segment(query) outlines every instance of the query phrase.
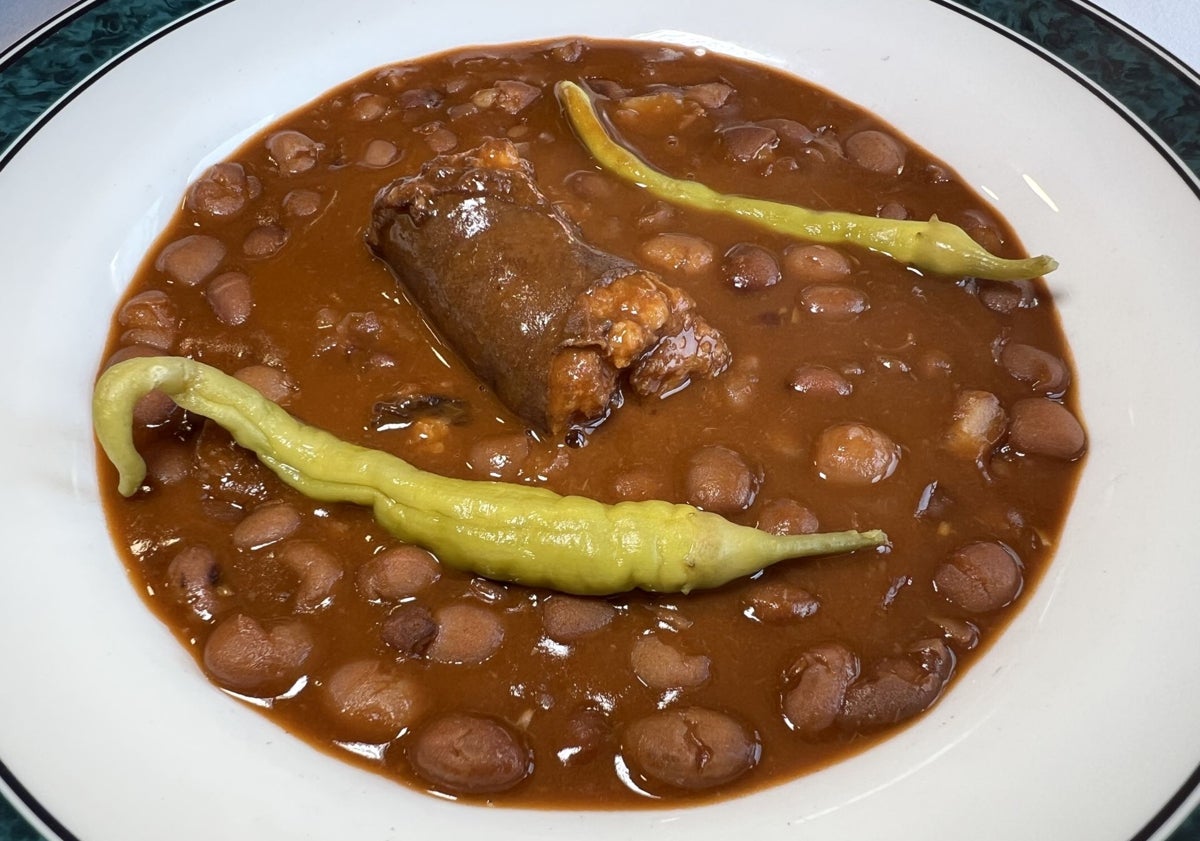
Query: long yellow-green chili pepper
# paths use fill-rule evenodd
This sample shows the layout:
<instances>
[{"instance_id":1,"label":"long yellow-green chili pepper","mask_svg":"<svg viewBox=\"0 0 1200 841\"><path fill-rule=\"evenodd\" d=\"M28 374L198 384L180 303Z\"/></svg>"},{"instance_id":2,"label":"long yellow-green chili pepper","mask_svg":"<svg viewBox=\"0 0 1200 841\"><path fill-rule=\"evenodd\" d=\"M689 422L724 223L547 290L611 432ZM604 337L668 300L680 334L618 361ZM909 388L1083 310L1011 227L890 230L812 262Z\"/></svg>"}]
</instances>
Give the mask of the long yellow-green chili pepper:
<instances>
[{"instance_id":1,"label":"long yellow-green chili pepper","mask_svg":"<svg viewBox=\"0 0 1200 841\"><path fill-rule=\"evenodd\" d=\"M429 548L447 565L496 579L590 595L614 594L636 588L668 592L714 587L783 559L883 546L888 538L880 531L781 536L738 525L690 506L657 501L622 502L611 506L584 497L562 496L544 488L495 482L453 479L421 471L393 455L347 443L324 431L304 424L251 387L203 363L179 357L134 358L110 367L98 380L93 400L94 426L100 444L119 472L119 493L129 497L141 486L147 470L132 438L133 408L142 395L158 388L183 408L215 420L289 485L313 499L330 502L350 502L372 507L379 523L401 539Z\"/></svg>"},{"instance_id":2,"label":"long yellow-green chili pepper","mask_svg":"<svg viewBox=\"0 0 1200 841\"><path fill-rule=\"evenodd\" d=\"M672 204L733 217L778 233L821 243L850 244L877 251L918 269L948 275L1000 280L1031 279L1055 270L1058 262L1047 256L1019 259L1002 258L988 252L959 227L935 217L928 221L895 220L835 211L820 211L778 202L719 193L698 182L673 178L653 168L611 137L595 111L589 94L577 84L562 80L555 86L557 95L577 135L597 163L614 175L643 187L654 196Z\"/></svg>"}]
</instances>

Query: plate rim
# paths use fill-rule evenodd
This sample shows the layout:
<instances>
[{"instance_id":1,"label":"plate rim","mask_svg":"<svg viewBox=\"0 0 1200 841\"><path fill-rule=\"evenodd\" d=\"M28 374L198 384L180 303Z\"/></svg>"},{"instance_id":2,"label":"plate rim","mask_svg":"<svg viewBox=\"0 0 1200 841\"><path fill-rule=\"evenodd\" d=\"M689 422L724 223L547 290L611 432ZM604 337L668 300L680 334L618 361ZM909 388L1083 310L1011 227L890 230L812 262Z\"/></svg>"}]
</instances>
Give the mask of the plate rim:
<instances>
[{"instance_id":1,"label":"plate rim","mask_svg":"<svg viewBox=\"0 0 1200 841\"><path fill-rule=\"evenodd\" d=\"M1045 41L1047 33L1038 31L1036 22L1019 19L1018 14L1035 6L1058 8L1059 13L1093 22L1104 36L1155 61L1147 68L1157 81L1167 80L1183 94L1183 101L1200 103L1200 74L1152 39L1086 0L929 0L939 6L962 15L1034 53L1092 93L1131 125L1167 162L1200 200L1200 141L1187 143L1188 131L1164 130L1164 117L1143 97L1110 90L1102 72L1073 63L1067 50ZM93 66L80 65L75 73L58 76L29 97L18 90L13 98L9 83L41 49L49 49L73 27L110 8L139 6L139 0L80 0L0 54L0 98L27 105L28 119L12 108L0 113L0 172L53 117L108 72L143 49L202 16L235 2L231 0L164 0L140 3L144 10L153 6L169 17L163 22L148 15L129 21L132 25L124 40L108 46ZM59 822L22 784L0 757L0 793L27 819L62 841L83 841ZM1182 808L1200 792L1200 762L1184 782L1129 841L1148 841L1179 816ZM1191 110L1192 123L1192 136L1200 139L1200 109ZM1177 826L1171 837L1180 840Z\"/></svg>"}]
</instances>

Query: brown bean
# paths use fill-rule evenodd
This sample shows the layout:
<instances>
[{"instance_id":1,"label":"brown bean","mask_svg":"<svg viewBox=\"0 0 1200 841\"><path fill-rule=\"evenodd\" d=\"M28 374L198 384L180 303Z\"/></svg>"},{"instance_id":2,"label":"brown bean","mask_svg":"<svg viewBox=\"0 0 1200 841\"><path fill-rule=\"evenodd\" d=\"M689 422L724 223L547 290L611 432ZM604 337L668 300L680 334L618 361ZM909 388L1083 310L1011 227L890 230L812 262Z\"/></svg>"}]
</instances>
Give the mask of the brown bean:
<instances>
[{"instance_id":1,"label":"brown bean","mask_svg":"<svg viewBox=\"0 0 1200 841\"><path fill-rule=\"evenodd\" d=\"M778 283L781 277L779 265L773 253L760 246L744 242L733 245L725 254L722 263L722 270L726 281L736 289L756 290L770 287Z\"/></svg>"},{"instance_id":2,"label":"brown bean","mask_svg":"<svg viewBox=\"0 0 1200 841\"><path fill-rule=\"evenodd\" d=\"M528 435L521 431L517 433L490 436L481 439L472 445L469 456L469 463L474 471L489 478L505 481L512 481L518 478L522 467L530 453L531 443Z\"/></svg>"},{"instance_id":3,"label":"brown bean","mask_svg":"<svg viewBox=\"0 0 1200 841\"><path fill-rule=\"evenodd\" d=\"M618 497L623 500L667 499L671 496L662 475L658 471L634 468L619 475L614 479L613 490Z\"/></svg>"},{"instance_id":4,"label":"brown bean","mask_svg":"<svg viewBox=\"0 0 1200 841\"><path fill-rule=\"evenodd\" d=\"M773 129L765 125L751 124L742 124L723 128L718 131L718 136L727 156L736 162L745 163L758 159L766 159L779 143L779 136Z\"/></svg>"},{"instance_id":5,"label":"brown bean","mask_svg":"<svg viewBox=\"0 0 1200 841\"><path fill-rule=\"evenodd\" d=\"M833 161L846 157L843 144L837 131L830 126L819 126L810 141L811 151L817 154L817 159L821 161Z\"/></svg>"},{"instance_id":6,"label":"brown bean","mask_svg":"<svg viewBox=\"0 0 1200 841\"><path fill-rule=\"evenodd\" d=\"M637 221L638 228L651 230L663 228L671 224L675 218L676 214L675 208L666 202L655 201L639 214Z\"/></svg>"},{"instance_id":7,"label":"brown bean","mask_svg":"<svg viewBox=\"0 0 1200 841\"><path fill-rule=\"evenodd\" d=\"M204 645L203 660L205 666L219 684L242 693L263 697L273 696L288 689L301 676L314 648L312 635L304 624L294 620L267 628L250 616L239 613L225 619L215 627Z\"/></svg>"},{"instance_id":8,"label":"brown bean","mask_svg":"<svg viewBox=\"0 0 1200 841\"><path fill-rule=\"evenodd\" d=\"M845 153L849 159L864 169L883 174L898 175L903 169L905 161L905 149L895 138L888 134L874 130L865 130L852 135L845 140L844 145Z\"/></svg>"},{"instance_id":9,"label":"brown bean","mask_svg":"<svg viewBox=\"0 0 1200 841\"><path fill-rule=\"evenodd\" d=\"M847 729L858 730L898 723L920 713L936 701L955 668L955 655L941 639L920 641L910 647L906 655L886 658L873 665L866 678L855 682L848 688L839 716L839 725Z\"/></svg>"},{"instance_id":10,"label":"brown bean","mask_svg":"<svg viewBox=\"0 0 1200 841\"><path fill-rule=\"evenodd\" d=\"M865 293L852 287L838 284L813 284L804 288L799 295L799 301L802 308L813 314L835 320L847 320L855 318L868 310L870 305Z\"/></svg>"},{"instance_id":11,"label":"brown bean","mask_svg":"<svg viewBox=\"0 0 1200 841\"><path fill-rule=\"evenodd\" d=\"M858 486L875 484L891 476L899 464L900 448L884 433L864 424L849 422L829 427L821 433L814 449L814 463L821 478L839 484Z\"/></svg>"},{"instance_id":12,"label":"brown bean","mask_svg":"<svg viewBox=\"0 0 1200 841\"><path fill-rule=\"evenodd\" d=\"M625 728L621 741L623 757L632 771L653 784L686 790L701 790L723 785L743 775L757 764L762 750L758 735L743 723L724 713L701 707L685 707L655 712L635 721Z\"/></svg>"},{"instance_id":13,"label":"brown bean","mask_svg":"<svg viewBox=\"0 0 1200 841\"><path fill-rule=\"evenodd\" d=\"M124 331L120 337L120 343L130 345L139 345L157 350L161 352L169 351L175 342L175 330L161 327L140 327Z\"/></svg>"},{"instance_id":14,"label":"brown bean","mask_svg":"<svg viewBox=\"0 0 1200 841\"><path fill-rule=\"evenodd\" d=\"M325 146L300 132L292 130L283 130L274 133L268 137L265 143L269 155L283 175L293 175L308 171L316 165L320 154Z\"/></svg>"},{"instance_id":15,"label":"brown bean","mask_svg":"<svg viewBox=\"0 0 1200 841\"><path fill-rule=\"evenodd\" d=\"M612 740L612 724L606 714L599 709L585 708L571 714L566 723L559 747L554 753L566 764L576 764L594 759Z\"/></svg>"},{"instance_id":16,"label":"brown bean","mask_svg":"<svg viewBox=\"0 0 1200 841\"><path fill-rule=\"evenodd\" d=\"M191 475L192 461L191 450L185 445L175 442L161 442L160 444L146 446L144 455L147 465L147 475L151 482L159 486L168 486L176 484Z\"/></svg>"},{"instance_id":17,"label":"brown bean","mask_svg":"<svg viewBox=\"0 0 1200 841\"><path fill-rule=\"evenodd\" d=\"M385 115L390 105L390 100L382 95L366 92L362 92L354 95L349 108L350 114L353 119L364 122L378 120Z\"/></svg>"},{"instance_id":18,"label":"brown bean","mask_svg":"<svg viewBox=\"0 0 1200 841\"><path fill-rule=\"evenodd\" d=\"M235 327L245 322L253 309L254 303L249 277L243 273L234 271L224 273L213 279L208 285L205 291L205 296L216 318L223 324Z\"/></svg>"},{"instance_id":19,"label":"brown bean","mask_svg":"<svg viewBox=\"0 0 1200 841\"><path fill-rule=\"evenodd\" d=\"M998 398L991 392L967 389L957 392L949 426L943 435L943 442L951 452L963 458L979 461L987 455L993 446L1001 440L1007 428L1008 419Z\"/></svg>"},{"instance_id":20,"label":"brown bean","mask_svg":"<svg viewBox=\"0 0 1200 841\"><path fill-rule=\"evenodd\" d=\"M815 736L833 725L843 704L847 689L859 674L859 659L846 647L837 643L827 643L806 650L790 666L785 676L785 686L782 698L782 709L786 722L796 732L805 737Z\"/></svg>"},{"instance_id":21,"label":"brown bean","mask_svg":"<svg viewBox=\"0 0 1200 841\"><path fill-rule=\"evenodd\" d=\"M1017 310L1034 306L1037 300L1035 287L1028 281L1001 281L979 280L977 284L977 295L983 305L993 311L1003 314L1010 314Z\"/></svg>"},{"instance_id":22,"label":"brown bean","mask_svg":"<svg viewBox=\"0 0 1200 841\"><path fill-rule=\"evenodd\" d=\"M244 518L244 511L263 502L267 497L265 482L269 473L264 465L236 443L225 429L213 421L205 419L194 441L193 469L202 482L210 486L212 498L230 505L230 516Z\"/></svg>"},{"instance_id":23,"label":"brown bean","mask_svg":"<svg viewBox=\"0 0 1200 841\"><path fill-rule=\"evenodd\" d=\"M1086 448L1086 435L1080 422L1066 407L1050 399L1038 397L1018 400L1012 407L1008 443L1018 452L1030 455L1039 455L1068 460L1075 460L1082 456Z\"/></svg>"},{"instance_id":24,"label":"brown bean","mask_svg":"<svg viewBox=\"0 0 1200 841\"><path fill-rule=\"evenodd\" d=\"M457 603L444 606L435 611L434 618L438 625L437 633L426 651L426 657L437 662L461 664L468 663L475 664L485 662L499 649L505 638L505 626L495 610L469 603Z\"/></svg>"},{"instance_id":25,"label":"brown bean","mask_svg":"<svg viewBox=\"0 0 1200 841\"><path fill-rule=\"evenodd\" d=\"M241 211L248 201L260 192L261 186L256 178L247 175L242 165L234 162L223 162L214 165L208 169L188 188L185 199L185 206L196 213L211 217L230 217Z\"/></svg>"},{"instance_id":26,"label":"brown bean","mask_svg":"<svg viewBox=\"0 0 1200 841\"><path fill-rule=\"evenodd\" d=\"M280 250L288 241L289 233L278 225L268 224L258 226L247 233L243 241L242 250L247 257L260 258L272 256Z\"/></svg>"},{"instance_id":27,"label":"brown bean","mask_svg":"<svg viewBox=\"0 0 1200 841\"><path fill-rule=\"evenodd\" d=\"M333 589L343 576L343 566L336 556L319 544L311 541L289 541L279 548L277 556L282 564L298 576L299 582L293 596L295 609L304 612L310 612L326 606L331 598Z\"/></svg>"},{"instance_id":28,"label":"brown bean","mask_svg":"<svg viewBox=\"0 0 1200 841\"><path fill-rule=\"evenodd\" d=\"M979 244L992 253L999 253L1004 245L1004 238L994 219L980 210L966 210L957 221L958 225Z\"/></svg>"},{"instance_id":29,"label":"brown bean","mask_svg":"<svg viewBox=\"0 0 1200 841\"><path fill-rule=\"evenodd\" d=\"M820 397L847 397L853 393L853 383L840 373L826 366L809 364L800 366L794 369L789 378L789 386L798 393Z\"/></svg>"},{"instance_id":30,"label":"brown bean","mask_svg":"<svg viewBox=\"0 0 1200 841\"><path fill-rule=\"evenodd\" d=\"M494 793L511 789L532 773L534 762L532 752L509 726L493 718L463 713L447 713L416 729L406 754L414 772L433 786L451 793L470 794Z\"/></svg>"},{"instance_id":31,"label":"brown bean","mask_svg":"<svg viewBox=\"0 0 1200 841\"><path fill-rule=\"evenodd\" d=\"M565 184L573 194L589 202L604 200L612 196L616 190L616 185L612 180L601 173L591 170L577 170L566 177Z\"/></svg>"},{"instance_id":32,"label":"brown bean","mask_svg":"<svg viewBox=\"0 0 1200 841\"><path fill-rule=\"evenodd\" d=\"M813 510L792 499L781 498L767 501L761 509L756 527L764 531L775 534L808 534L817 532L819 528L818 518Z\"/></svg>"},{"instance_id":33,"label":"brown bean","mask_svg":"<svg viewBox=\"0 0 1200 841\"><path fill-rule=\"evenodd\" d=\"M396 161L399 155L399 151L394 143L381 139L373 139L368 143L363 152L361 160L362 164L368 167L377 168L385 167Z\"/></svg>"},{"instance_id":34,"label":"brown bean","mask_svg":"<svg viewBox=\"0 0 1200 841\"><path fill-rule=\"evenodd\" d=\"M801 146L808 144L813 140L814 134L807 126L795 120L784 118L772 118L759 121L759 123L772 129L779 135L781 139L789 143Z\"/></svg>"},{"instance_id":35,"label":"brown bean","mask_svg":"<svg viewBox=\"0 0 1200 841\"><path fill-rule=\"evenodd\" d=\"M429 646L437 634L438 626L430 611L424 606L409 602L398 605L390 611L381 624L380 637L385 644L394 649L403 657L423 657Z\"/></svg>"},{"instance_id":36,"label":"brown bean","mask_svg":"<svg viewBox=\"0 0 1200 841\"><path fill-rule=\"evenodd\" d=\"M942 631L944 638L956 648L966 651L970 651L977 647L981 639L981 633L979 628L971 622L953 617L940 616L930 618Z\"/></svg>"},{"instance_id":37,"label":"brown bean","mask_svg":"<svg viewBox=\"0 0 1200 841\"><path fill-rule=\"evenodd\" d=\"M487 88L482 89L471 95L471 102L481 109L495 108L513 115L519 113L541 97L541 92L539 88L518 80L502 80Z\"/></svg>"},{"instance_id":38,"label":"brown bean","mask_svg":"<svg viewBox=\"0 0 1200 841\"><path fill-rule=\"evenodd\" d=\"M687 463L685 482L685 498L688 503L705 510L727 515L746 510L753 504L762 478L740 453L723 446L714 445L700 448L692 454Z\"/></svg>"},{"instance_id":39,"label":"brown bean","mask_svg":"<svg viewBox=\"0 0 1200 841\"><path fill-rule=\"evenodd\" d=\"M232 539L234 546L243 550L258 549L278 542L292 535L299 527L301 523L300 513L291 503L273 502L258 507L241 520L233 530Z\"/></svg>"},{"instance_id":40,"label":"brown bean","mask_svg":"<svg viewBox=\"0 0 1200 841\"><path fill-rule=\"evenodd\" d=\"M443 154L454 150L458 144L458 136L450 129L438 121L416 129L419 133L423 135L426 143L436 154Z\"/></svg>"},{"instance_id":41,"label":"brown bean","mask_svg":"<svg viewBox=\"0 0 1200 841\"><path fill-rule=\"evenodd\" d=\"M734 88L730 85L723 82L706 82L685 86L680 90L684 99L695 102L706 109L718 108L724 105L728 99L734 92Z\"/></svg>"},{"instance_id":42,"label":"brown bean","mask_svg":"<svg viewBox=\"0 0 1200 841\"><path fill-rule=\"evenodd\" d=\"M558 61L564 63L575 63L582 57L587 50L587 46L579 39L574 39L561 43L550 48L551 55Z\"/></svg>"},{"instance_id":43,"label":"brown bean","mask_svg":"<svg viewBox=\"0 0 1200 841\"><path fill-rule=\"evenodd\" d=\"M642 683L652 689L692 688L706 683L710 676L711 661L709 657L700 654L688 655L675 646L667 644L654 635L638 637L630 650L630 662L633 672Z\"/></svg>"},{"instance_id":44,"label":"brown bean","mask_svg":"<svg viewBox=\"0 0 1200 841\"><path fill-rule=\"evenodd\" d=\"M714 258L714 248L707 241L693 235L673 233L661 233L644 242L639 250L640 257L652 266L663 271L677 271L687 274L697 274L710 266Z\"/></svg>"},{"instance_id":45,"label":"brown bean","mask_svg":"<svg viewBox=\"0 0 1200 841\"><path fill-rule=\"evenodd\" d=\"M542 601L542 620L545 633L550 639L563 643L570 643L596 632L608 626L616 616L616 609L606 601L599 599L575 597L562 594L555 594Z\"/></svg>"},{"instance_id":46,"label":"brown bean","mask_svg":"<svg viewBox=\"0 0 1200 841\"><path fill-rule=\"evenodd\" d=\"M252 365L236 370L233 376L240 381L251 386L269 400L279 404L287 404L297 391L296 385L286 373L277 368L265 365Z\"/></svg>"},{"instance_id":47,"label":"brown bean","mask_svg":"<svg viewBox=\"0 0 1200 841\"><path fill-rule=\"evenodd\" d=\"M1019 343L1008 343L1000 354L1000 363L1012 377L1031 386L1034 390L1053 397L1062 395L1067 389L1070 383L1070 370L1061 358L1033 346Z\"/></svg>"},{"instance_id":48,"label":"brown bean","mask_svg":"<svg viewBox=\"0 0 1200 841\"><path fill-rule=\"evenodd\" d=\"M124 327L167 330L173 332L179 326L175 306L171 299L165 292L158 290L147 290L132 297L122 305L117 315L118 322Z\"/></svg>"},{"instance_id":49,"label":"brown bean","mask_svg":"<svg viewBox=\"0 0 1200 841\"><path fill-rule=\"evenodd\" d=\"M319 192L309 189L297 189L289 192L283 197L282 208L286 214L293 217L304 218L312 216L320 210L323 204L323 199Z\"/></svg>"},{"instance_id":50,"label":"brown bean","mask_svg":"<svg viewBox=\"0 0 1200 841\"><path fill-rule=\"evenodd\" d=\"M731 407L737 409L750 408L754 403L760 380L758 370L760 366L757 357L739 354L718 381Z\"/></svg>"},{"instance_id":51,"label":"brown bean","mask_svg":"<svg viewBox=\"0 0 1200 841\"><path fill-rule=\"evenodd\" d=\"M785 275L799 282L808 283L826 283L835 282L848 276L853 268L850 259L840 251L830 246L821 244L790 246L783 252L782 269Z\"/></svg>"},{"instance_id":52,"label":"brown bean","mask_svg":"<svg viewBox=\"0 0 1200 841\"><path fill-rule=\"evenodd\" d=\"M350 661L336 669L321 685L320 697L325 708L334 720L335 735L340 738L370 743L381 743L390 741L415 722L427 705L425 693L417 681L400 673L394 664L372 659Z\"/></svg>"},{"instance_id":53,"label":"brown bean","mask_svg":"<svg viewBox=\"0 0 1200 841\"><path fill-rule=\"evenodd\" d=\"M933 573L933 588L951 603L971 613L982 613L996 610L1011 603L1021 591L1023 584L1022 565L1015 552L1004 543L985 541L968 544L959 548Z\"/></svg>"},{"instance_id":54,"label":"brown bean","mask_svg":"<svg viewBox=\"0 0 1200 841\"><path fill-rule=\"evenodd\" d=\"M199 234L195 234L178 239L164 247L156 259L155 268L163 272L174 280L187 286L196 286L214 272L224 258L226 251L224 244L215 237Z\"/></svg>"},{"instance_id":55,"label":"brown bean","mask_svg":"<svg viewBox=\"0 0 1200 841\"><path fill-rule=\"evenodd\" d=\"M214 553L207 546L193 545L184 548L174 556L167 566L165 585L165 590L173 598L188 605L196 615L205 620L211 619L217 605L216 587L220 578L220 566Z\"/></svg>"},{"instance_id":56,"label":"brown bean","mask_svg":"<svg viewBox=\"0 0 1200 841\"><path fill-rule=\"evenodd\" d=\"M789 622L811 616L819 610L820 602L807 590L787 580L758 581L748 587L742 596L741 600L746 616L757 621L778 623Z\"/></svg>"},{"instance_id":57,"label":"brown bean","mask_svg":"<svg viewBox=\"0 0 1200 841\"><path fill-rule=\"evenodd\" d=\"M410 88L401 92L396 98L397 104L402 108L409 111L425 111L434 110L441 106L445 96L436 91L428 88Z\"/></svg>"},{"instance_id":58,"label":"brown bean","mask_svg":"<svg viewBox=\"0 0 1200 841\"><path fill-rule=\"evenodd\" d=\"M357 574L357 586L363 597L371 601L396 601L413 596L438 580L441 575L441 566L433 555L416 545L401 545L376 554L360 567Z\"/></svg>"}]
</instances>

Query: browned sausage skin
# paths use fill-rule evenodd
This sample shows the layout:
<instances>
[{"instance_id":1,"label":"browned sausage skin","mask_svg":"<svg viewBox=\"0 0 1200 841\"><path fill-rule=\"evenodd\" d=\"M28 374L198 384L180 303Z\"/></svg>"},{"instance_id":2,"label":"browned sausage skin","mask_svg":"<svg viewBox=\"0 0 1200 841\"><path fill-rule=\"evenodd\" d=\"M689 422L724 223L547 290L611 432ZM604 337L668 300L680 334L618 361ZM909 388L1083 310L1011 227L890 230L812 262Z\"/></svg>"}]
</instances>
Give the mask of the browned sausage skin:
<instances>
[{"instance_id":1,"label":"browned sausage skin","mask_svg":"<svg viewBox=\"0 0 1200 841\"><path fill-rule=\"evenodd\" d=\"M558 434L573 426L587 426L602 421L617 403L623 371L633 391L644 396L665 396L695 377L715 377L729 365L730 353L720 333L695 313L691 297L627 261L589 246L537 187L532 166L518 155L515 145L508 140L488 140L472 151L432 159L414 176L396 180L377 195L368 241L451 345L497 393L506 405L537 429Z\"/></svg>"}]
</instances>

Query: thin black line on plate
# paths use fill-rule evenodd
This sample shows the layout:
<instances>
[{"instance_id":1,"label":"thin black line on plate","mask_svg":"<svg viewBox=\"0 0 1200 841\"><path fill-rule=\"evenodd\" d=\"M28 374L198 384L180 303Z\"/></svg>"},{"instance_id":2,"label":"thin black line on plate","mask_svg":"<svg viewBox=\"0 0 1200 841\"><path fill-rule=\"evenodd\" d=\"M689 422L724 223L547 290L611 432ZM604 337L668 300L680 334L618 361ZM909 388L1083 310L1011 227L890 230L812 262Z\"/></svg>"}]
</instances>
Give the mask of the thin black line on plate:
<instances>
[{"instance_id":1,"label":"thin black line on plate","mask_svg":"<svg viewBox=\"0 0 1200 841\"><path fill-rule=\"evenodd\" d=\"M0 171L36 133L40 128L101 77L130 57L186 24L234 0L215 0L215 2L192 11L144 37L107 61L79 82L51 107L38 116L0 157ZM81 841L81 839L60 822L19 780L0 758L0 777L17 799L61 841ZM24 56L43 39L66 27L97 6L102 5L103 1L83 0L44 30L35 30L39 37L31 39L26 35L26 41L6 57L0 67L0 73Z\"/></svg>"},{"instance_id":2,"label":"thin black line on plate","mask_svg":"<svg viewBox=\"0 0 1200 841\"><path fill-rule=\"evenodd\" d=\"M1200 183L1178 154L1120 99L1037 40L1037 33L1017 32L981 13L950 0L931 0L945 8L967 17L1032 52L1066 73L1115 111L1160 153L1199 199ZM0 170L51 119L102 76L144 48L199 17L228 4L234 0L215 0L210 4L185 14L115 55L79 82L42 114L38 116L0 157ZM1168 70L1195 91L1200 92L1200 85L1184 70L1187 66L1168 50L1131 27L1118 27L1084 0L1070 0L1070 4L1120 40L1134 40L1178 67ZM0 61L0 74L24 57L46 37L74 22L104 0L80 0L45 29L32 32ZM4 762L0 759L0 777L19 801L62 841L80 841L25 788ZM1200 784L1199 764L1179 789L1130 841L1147 841L1170 820Z\"/></svg>"},{"instance_id":3,"label":"thin black line on plate","mask_svg":"<svg viewBox=\"0 0 1200 841\"><path fill-rule=\"evenodd\" d=\"M0 60L0 76L14 64L22 59L46 37L55 31L68 26L90 10L91 7L102 3L106 0L80 0L64 10L55 18L28 32L13 43Z\"/></svg>"},{"instance_id":4,"label":"thin black line on plate","mask_svg":"<svg viewBox=\"0 0 1200 841\"><path fill-rule=\"evenodd\" d=\"M1153 147L1182 179L1196 197L1200 200L1200 170L1194 170L1184 158L1183 147L1177 149L1169 143L1140 115L1134 112L1130 105L1043 42L1040 33L1031 28L1019 31L989 17L984 12L965 4L970 0L930 0L940 6L969 18L1026 49L1061 70L1098 98L1119 115ZM1200 85L1168 64L1179 60L1161 49L1157 44L1130 27L1118 28L1108 19L1092 12L1081 0L1064 0L1065 4L1082 14L1117 41L1134 44L1149 53L1157 53L1170 59L1160 71L1181 81L1195 100L1200 101Z\"/></svg>"},{"instance_id":5,"label":"thin black line on plate","mask_svg":"<svg viewBox=\"0 0 1200 841\"><path fill-rule=\"evenodd\" d=\"M1102 9L1090 0L1070 0L1102 27L1119 31L1121 37L1139 41L1153 52L1157 52L1177 66L1178 72L1200 92L1200 68L1193 68L1185 62L1176 54L1139 30Z\"/></svg>"},{"instance_id":6,"label":"thin black line on plate","mask_svg":"<svg viewBox=\"0 0 1200 841\"><path fill-rule=\"evenodd\" d=\"M1035 40L1036 33L1017 32L972 9L960 5L952 0L931 0L941 6L970 18L1046 60L1077 81L1123 118L1156 149L1179 174L1195 195L1200 199L1200 186L1197 182L1198 173L1192 173L1173 150L1121 101L1104 89L1094 80ZM1177 812L1200 786L1200 765L1197 765L1184 782L1139 831L1129 841L1149 841ZM1126 32L1120 31L1108 20L1094 13L1079 0L1071 0L1072 4L1092 18L1099 26L1111 31L1117 39L1127 39L1132 35L1137 35L1146 47L1177 60L1151 40L1131 29ZM1189 85L1200 92L1200 87L1181 75Z\"/></svg>"},{"instance_id":7,"label":"thin black line on plate","mask_svg":"<svg viewBox=\"0 0 1200 841\"><path fill-rule=\"evenodd\" d=\"M1185 782L1152 818L1130 841L1148 841L1174 817L1194 791L1200 788L1200 766L1197 767Z\"/></svg>"},{"instance_id":8,"label":"thin black line on plate","mask_svg":"<svg viewBox=\"0 0 1200 841\"><path fill-rule=\"evenodd\" d=\"M69 830L51 813L25 788L2 760L0 760L0 778L9 788L14 796L19 800L61 841L81 841L81 839Z\"/></svg>"},{"instance_id":9,"label":"thin black line on plate","mask_svg":"<svg viewBox=\"0 0 1200 841\"><path fill-rule=\"evenodd\" d=\"M107 73L146 47L183 26L214 10L229 4L234 0L213 0L213 2L188 12L125 48L94 69L91 73L78 81L59 99L35 118L0 156L0 171L15 156L44 125L79 95ZM104 0L98 2L86 3L74 8L72 13L60 19L57 24L41 33L42 38L22 45L6 63L5 67L26 56L27 52L39 45L41 40L61 31L90 12L104 5Z\"/></svg>"}]
</instances>

